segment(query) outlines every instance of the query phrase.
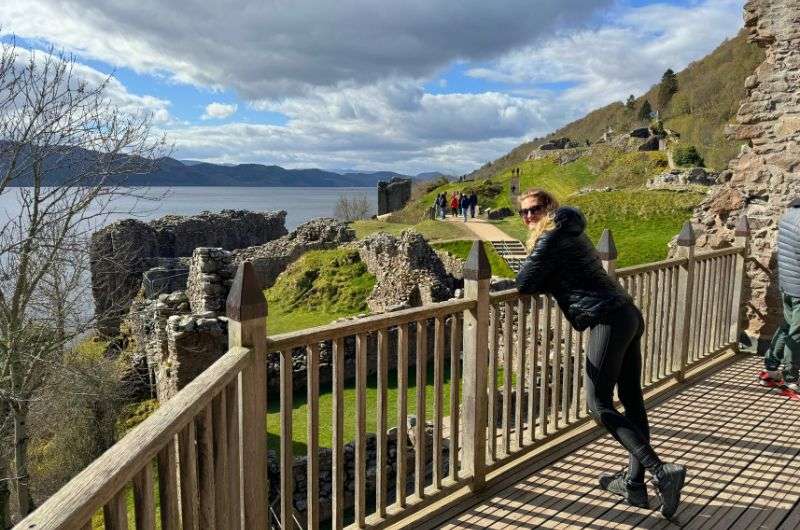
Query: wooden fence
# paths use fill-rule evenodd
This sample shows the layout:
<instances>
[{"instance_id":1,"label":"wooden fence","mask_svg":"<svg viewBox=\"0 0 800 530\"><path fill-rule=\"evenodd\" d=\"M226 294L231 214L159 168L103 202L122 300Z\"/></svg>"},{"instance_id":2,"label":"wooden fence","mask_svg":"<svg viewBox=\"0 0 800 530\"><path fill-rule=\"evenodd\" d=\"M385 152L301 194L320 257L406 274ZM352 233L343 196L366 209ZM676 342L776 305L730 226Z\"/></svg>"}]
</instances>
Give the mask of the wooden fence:
<instances>
[{"instance_id":1,"label":"wooden fence","mask_svg":"<svg viewBox=\"0 0 800 530\"><path fill-rule=\"evenodd\" d=\"M466 487L475 492L484 487L486 475L586 421L584 353L589 332L574 332L550 296L522 296L514 290L489 293L490 268L481 244L474 245L464 269L465 298L274 336L266 337L266 305L251 264L240 266L228 300L229 350L225 355L73 479L16 527L21 529L92 528L92 516L102 509L105 529L168 529L221 528L244 529L320 527L319 421L331 422L331 528L384 528L436 503L440 510L460 500L453 493ZM737 348L749 230L744 215L737 227L734 247L695 255L692 228L688 222L678 237L679 257L615 271L616 251L611 234L606 230L597 248L605 267L635 299L645 318L642 382L646 389L672 377L681 380L686 370L723 351ZM293 502L293 350L304 347L307 353L307 508L300 522ZM279 492L268 492L266 418L266 352L280 352L280 453ZM333 407L330 417L319 417L320 343L332 343ZM388 408L390 329L396 338L396 410ZM368 411L368 341L376 344L376 405ZM375 417L374 487L367 485L367 416ZM355 418L354 469L345 469L345 416ZM407 433L409 373L416 378L416 422ZM355 337L355 374L345 373L345 338ZM433 414L426 416L426 379L430 364L433 370ZM352 377L355 382L355 410L345 410L344 387ZM397 426L393 463L386 438L391 417ZM345 490L345 473L355 475L352 497ZM416 350L416 367L409 372L409 344ZM424 443L427 425L432 427L431 444ZM444 394L447 367L449 371L449 400ZM279 498L275 511L270 508L269 498Z\"/></svg>"}]
</instances>

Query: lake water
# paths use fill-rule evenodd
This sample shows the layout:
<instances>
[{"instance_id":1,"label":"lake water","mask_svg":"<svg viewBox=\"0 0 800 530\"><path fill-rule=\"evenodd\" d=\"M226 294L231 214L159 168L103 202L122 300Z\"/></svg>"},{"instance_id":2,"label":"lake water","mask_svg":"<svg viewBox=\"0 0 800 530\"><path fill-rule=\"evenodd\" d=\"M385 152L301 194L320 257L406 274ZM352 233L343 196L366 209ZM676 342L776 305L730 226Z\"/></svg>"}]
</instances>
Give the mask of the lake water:
<instances>
[{"instance_id":1,"label":"lake water","mask_svg":"<svg viewBox=\"0 0 800 530\"><path fill-rule=\"evenodd\" d=\"M145 221L169 214L188 215L198 214L204 211L218 212L223 209L238 209L254 211L287 210L286 227L290 231L310 219L321 217L333 217L335 205L340 196L355 196L366 195L375 212L377 212L377 188L363 188L283 187L185 187L163 188L147 188L147 193L154 197L163 197L156 201L136 201L127 197L121 197L115 204L115 209L127 211L134 208L138 213L135 218ZM13 187L0 196L0 222L5 223L8 215L15 216L20 212ZM131 215L112 215L104 223L108 223Z\"/></svg>"}]
</instances>

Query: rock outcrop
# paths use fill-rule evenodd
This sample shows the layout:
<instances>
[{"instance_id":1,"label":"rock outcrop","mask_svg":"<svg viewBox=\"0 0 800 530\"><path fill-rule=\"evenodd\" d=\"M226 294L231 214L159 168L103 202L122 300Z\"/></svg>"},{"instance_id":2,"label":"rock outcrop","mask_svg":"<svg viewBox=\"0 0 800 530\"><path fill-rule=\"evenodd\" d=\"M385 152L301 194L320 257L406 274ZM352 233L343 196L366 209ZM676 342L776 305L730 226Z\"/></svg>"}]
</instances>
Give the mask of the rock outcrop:
<instances>
[{"instance_id":1,"label":"rock outcrop","mask_svg":"<svg viewBox=\"0 0 800 530\"><path fill-rule=\"evenodd\" d=\"M717 184L720 180L730 176L728 171L724 175L711 171L701 167L692 167L690 168L677 168L670 170L648 180L645 186L649 189L659 189L680 190L689 189L693 186L711 186Z\"/></svg>"},{"instance_id":2,"label":"rock outcrop","mask_svg":"<svg viewBox=\"0 0 800 530\"><path fill-rule=\"evenodd\" d=\"M394 177L389 182L381 181L377 185L378 197L378 215L389 213L400 210L407 204L411 197L412 185L412 179L408 178Z\"/></svg>"},{"instance_id":3,"label":"rock outcrop","mask_svg":"<svg viewBox=\"0 0 800 530\"><path fill-rule=\"evenodd\" d=\"M752 236L751 251L752 260L748 263L746 286L746 331L751 338L759 339L763 345L782 317L778 296L774 253L778 220L789 202L800 195L800 58L800 7L796 0L749 0L745 5L745 25L750 31L750 39L766 49L766 59L745 82L746 96L739 109L735 125L728 126L727 133L736 139L746 141L738 157L729 163L732 173L729 181L715 188L693 213L692 220L698 233L697 246L706 249L723 248L733 244L735 226L740 215L747 214Z\"/></svg>"},{"instance_id":4,"label":"rock outcrop","mask_svg":"<svg viewBox=\"0 0 800 530\"><path fill-rule=\"evenodd\" d=\"M440 259L420 234L412 230L405 230L399 238L385 233L378 233L361 241L357 245L361 259L367 265L367 270L376 277L376 284L367 302L371 312L383 312L390 308L407 307L414 307L446 300L452 296L452 283Z\"/></svg>"}]
</instances>

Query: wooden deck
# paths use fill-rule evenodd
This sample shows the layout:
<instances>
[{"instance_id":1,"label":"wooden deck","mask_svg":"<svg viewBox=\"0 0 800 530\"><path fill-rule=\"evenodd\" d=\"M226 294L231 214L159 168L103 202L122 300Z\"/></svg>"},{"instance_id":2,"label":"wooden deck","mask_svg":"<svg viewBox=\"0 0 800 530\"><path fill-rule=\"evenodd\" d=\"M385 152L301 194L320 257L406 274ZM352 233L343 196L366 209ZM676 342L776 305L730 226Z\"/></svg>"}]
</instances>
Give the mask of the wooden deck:
<instances>
[{"instance_id":1,"label":"wooden deck","mask_svg":"<svg viewBox=\"0 0 800 530\"><path fill-rule=\"evenodd\" d=\"M706 529L800 528L800 401L792 401L756 384L753 377L760 365L760 358L748 358L736 362L650 410L653 444L663 460L681 463L689 468L681 505L672 522L665 521L657 510L659 502L650 486L650 510L625 505L597 487L597 476L603 471L616 471L626 464L625 453L610 436L605 436L499 492L456 517L443 527L452 529L515 528L669 528L676 527Z\"/></svg>"}]
</instances>

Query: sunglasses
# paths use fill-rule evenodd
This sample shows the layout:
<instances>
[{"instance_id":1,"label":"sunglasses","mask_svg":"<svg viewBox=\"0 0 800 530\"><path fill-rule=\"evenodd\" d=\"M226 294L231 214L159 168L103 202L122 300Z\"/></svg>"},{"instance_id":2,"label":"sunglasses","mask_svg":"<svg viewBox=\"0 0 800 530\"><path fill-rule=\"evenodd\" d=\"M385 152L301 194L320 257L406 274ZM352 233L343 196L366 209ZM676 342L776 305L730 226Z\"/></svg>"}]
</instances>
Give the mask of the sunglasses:
<instances>
[{"instance_id":1,"label":"sunglasses","mask_svg":"<svg viewBox=\"0 0 800 530\"><path fill-rule=\"evenodd\" d=\"M529 215L533 216L545 210L545 205L540 204L532 207L528 208L519 209L518 212L521 217L525 217Z\"/></svg>"}]
</instances>

